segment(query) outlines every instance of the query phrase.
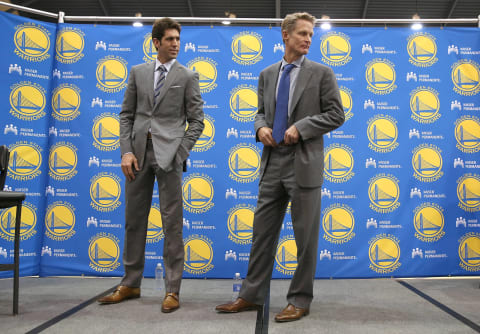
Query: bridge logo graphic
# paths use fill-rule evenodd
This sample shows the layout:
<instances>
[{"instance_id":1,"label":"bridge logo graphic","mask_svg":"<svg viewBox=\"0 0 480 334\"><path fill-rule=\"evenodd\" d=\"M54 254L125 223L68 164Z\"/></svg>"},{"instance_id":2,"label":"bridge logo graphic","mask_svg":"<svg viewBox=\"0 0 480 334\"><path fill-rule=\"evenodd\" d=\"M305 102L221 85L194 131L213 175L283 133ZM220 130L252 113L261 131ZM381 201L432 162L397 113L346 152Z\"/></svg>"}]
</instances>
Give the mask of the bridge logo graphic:
<instances>
[{"instance_id":1,"label":"bridge logo graphic","mask_svg":"<svg viewBox=\"0 0 480 334\"><path fill-rule=\"evenodd\" d=\"M144 37L144 39L142 47L144 55L143 60L146 62L154 61L156 59L157 55L157 51L153 42L152 38L151 33L147 33Z\"/></svg>"},{"instance_id":2,"label":"bridge logo graphic","mask_svg":"<svg viewBox=\"0 0 480 334\"><path fill-rule=\"evenodd\" d=\"M353 117L353 111L352 113L353 106L352 91L346 87L342 86L339 88L342 105L345 115L345 119L346 121Z\"/></svg>"},{"instance_id":3,"label":"bridge logo graphic","mask_svg":"<svg viewBox=\"0 0 480 334\"><path fill-rule=\"evenodd\" d=\"M119 200L121 194L120 179L118 176L112 173L100 173L91 178L90 192L91 202L90 206L96 210L102 212L110 212L114 210L119 207L121 203Z\"/></svg>"},{"instance_id":4,"label":"bridge logo graphic","mask_svg":"<svg viewBox=\"0 0 480 334\"><path fill-rule=\"evenodd\" d=\"M227 225L230 233L228 238L235 243L244 245L251 244L252 239L253 225L254 214L255 208L251 205L240 204L229 210L228 214L228 220Z\"/></svg>"},{"instance_id":5,"label":"bridge logo graphic","mask_svg":"<svg viewBox=\"0 0 480 334\"><path fill-rule=\"evenodd\" d=\"M34 205L28 202L24 201L22 205L21 219L20 228L20 237L22 241L26 240L30 238L36 234L35 228L37 221L37 214L36 216L37 209ZM13 207L0 211L0 237L8 241L13 241L15 233L16 211L16 207Z\"/></svg>"},{"instance_id":6,"label":"bridge logo graphic","mask_svg":"<svg viewBox=\"0 0 480 334\"><path fill-rule=\"evenodd\" d=\"M399 262L400 256L400 251L399 240L395 236L387 234L382 234L372 238L369 242L370 244L369 249L370 269L378 273L383 274L391 273L400 267L401 263Z\"/></svg>"},{"instance_id":7,"label":"bridge logo graphic","mask_svg":"<svg viewBox=\"0 0 480 334\"><path fill-rule=\"evenodd\" d=\"M257 179L259 175L260 163L260 151L257 146L250 144L242 143L232 147L229 151L229 156L228 161L230 172L229 176L235 181L241 183L247 183L252 182Z\"/></svg>"},{"instance_id":8,"label":"bridge logo graphic","mask_svg":"<svg viewBox=\"0 0 480 334\"><path fill-rule=\"evenodd\" d=\"M147 236L147 240L146 240L148 244L155 243L163 239L164 237L163 225L160 210L159 204L154 203L151 207L148 218Z\"/></svg>"},{"instance_id":9,"label":"bridge logo graphic","mask_svg":"<svg viewBox=\"0 0 480 334\"><path fill-rule=\"evenodd\" d=\"M439 112L440 108L440 101L438 97L438 92L432 88L426 87L421 87L414 90L410 93L410 108L412 112L411 118L419 123L428 124L432 123L439 119L441 115Z\"/></svg>"},{"instance_id":10,"label":"bridge logo graphic","mask_svg":"<svg viewBox=\"0 0 480 334\"><path fill-rule=\"evenodd\" d=\"M455 121L455 138L457 143L456 146L458 149L465 153L477 153L480 149L480 118L473 116L463 116Z\"/></svg>"},{"instance_id":11,"label":"bridge logo graphic","mask_svg":"<svg viewBox=\"0 0 480 334\"><path fill-rule=\"evenodd\" d=\"M203 213L209 210L214 206L213 199L214 192L213 183L213 179L207 175L198 173L194 173L187 176L184 180L182 188L182 193L184 208L188 211L192 213Z\"/></svg>"},{"instance_id":12,"label":"bridge logo graphic","mask_svg":"<svg viewBox=\"0 0 480 334\"><path fill-rule=\"evenodd\" d=\"M395 90L397 86L395 84L396 78L395 65L390 61L386 59L376 59L369 61L366 65L365 77L367 82L367 89L373 93L381 95L388 94Z\"/></svg>"},{"instance_id":13,"label":"bridge logo graphic","mask_svg":"<svg viewBox=\"0 0 480 334\"><path fill-rule=\"evenodd\" d=\"M16 118L27 121L32 121L40 119L46 115L45 109L46 103L46 90L38 84L27 81L24 81L17 84L12 85L9 100L11 108L10 113Z\"/></svg>"},{"instance_id":14,"label":"bridge logo graphic","mask_svg":"<svg viewBox=\"0 0 480 334\"><path fill-rule=\"evenodd\" d=\"M416 232L415 237L420 240L426 242L435 242L441 239L445 235L444 226L444 221L443 208L438 205L434 203L423 203L414 210L413 224Z\"/></svg>"},{"instance_id":15,"label":"bridge logo graphic","mask_svg":"<svg viewBox=\"0 0 480 334\"><path fill-rule=\"evenodd\" d=\"M353 209L346 205L334 204L324 210L323 215L322 225L324 233L323 238L329 242L336 244L343 244L351 240L355 235L354 231L355 221L353 213Z\"/></svg>"},{"instance_id":16,"label":"bridge logo graphic","mask_svg":"<svg viewBox=\"0 0 480 334\"><path fill-rule=\"evenodd\" d=\"M187 67L198 74L199 80L200 92L203 94L211 91L215 89L218 85L216 82L217 76L217 63L213 59L204 57L198 57L187 63Z\"/></svg>"},{"instance_id":17,"label":"bridge logo graphic","mask_svg":"<svg viewBox=\"0 0 480 334\"><path fill-rule=\"evenodd\" d=\"M58 181L63 181L72 179L78 172L76 168L78 160L77 153L77 148L73 144L65 142L59 142L50 147L49 162L49 176Z\"/></svg>"},{"instance_id":18,"label":"bridge logo graphic","mask_svg":"<svg viewBox=\"0 0 480 334\"><path fill-rule=\"evenodd\" d=\"M63 122L70 121L76 118L80 113L79 109L81 101L80 90L76 85L70 84L62 84L55 88L52 95L52 107L53 111L52 116L56 119Z\"/></svg>"},{"instance_id":19,"label":"bridge logo graphic","mask_svg":"<svg viewBox=\"0 0 480 334\"><path fill-rule=\"evenodd\" d=\"M93 146L102 151L106 152L115 150L119 148L120 144L119 140L120 138L120 125L119 118L118 114L110 113L102 113L93 120L92 132L93 140Z\"/></svg>"},{"instance_id":20,"label":"bridge logo graphic","mask_svg":"<svg viewBox=\"0 0 480 334\"><path fill-rule=\"evenodd\" d=\"M418 180L424 182L433 182L438 180L444 174L442 170L443 162L441 151L437 146L429 144L423 144L416 147L413 151L412 160L412 164L414 172L414 177Z\"/></svg>"},{"instance_id":21,"label":"bridge logo graphic","mask_svg":"<svg viewBox=\"0 0 480 334\"><path fill-rule=\"evenodd\" d=\"M57 35L56 44L55 42L56 58L59 62L66 64L71 64L76 62L83 58L84 54L82 53L85 45L84 37L85 35L82 31L76 28L68 27L61 29Z\"/></svg>"},{"instance_id":22,"label":"bridge logo graphic","mask_svg":"<svg viewBox=\"0 0 480 334\"><path fill-rule=\"evenodd\" d=\"M212 242L206 237L202 235L198 235L194 234L187 238L184 242L184 248L185 252L184 259L184 269L189 273L195 275L199 275L204 274L211 270L214 267L212 263L213 257L213 253Z\"/></svg>"},{"instance_id":23,"label":"bridge logo graphic","mask_svg":"<svg viewBox=\"0 0 480 334\"><path fill-rule=\"evenodd\" d=\"M336 32L329 32L321 37L320 49L322 56L322 61L330 66L342 66L346 64L351 61L352 57L350 56L351 52L351 47L348 36L342 33Z\"/></svg>"},{"instance_id":24,"label":"bridge logo graphic","mask_svg":"<svg viewBox=\"0 0 480 334\"><path fill-rule=\"evenodd\" d=\"M377 175L369 180L368 194L370 201L370 208L375 211L381 213L388 213L393 211L397 209L400 205L398 201L400 195L399 180L392 175L388 174L382 174Z\"/></svg>"},{"instance_id":25,"label":"bridge logo graphic","mask_svg":"<svg viewBox=\"0 0 480 334\"><path fill-rule=\"evenodd\" d=\"M253 121L257 112L258 108L258 97L256 87L251 85L240 85L233 89L230 93L230 97L229 104L231 111L230 116L235 120L241 122L249 122Z\"/></svg>"},{"instance_id":26,"label":"bridge logo graphic","mask_svg":"<svg viewBox=\"0 0 480 334\"><path fill-rule=\"evenodd\" d=\"M480 233L471 232L464 235L460 240L458 251L460 262L459 264L461 268L471 272L475 272L480 270Z\"/></svg>"},{"instance_id":27,"label":"bridge logo graphic","mask_svg":"<svg viewBox=\"0 0 480 334\"><path fill-rule=\"evenodd\" d=\"M393 117L386 115L378 115L368 120L367 135L369 142L369 148L379 153L387 153L392 151L398 147L399 145L397 141L398 137L398 129L396 124L397 122Z\"/></svg>"},{"instance_id":28,"label":"bridge logo graphic","mask_svg":"<svg viewBox=\"0 0 480 334\"><path fill-rule=\"evenodd\" d=\"M276 267L275 265L276 270L285 275L289 276L293 276L298 264L297 261L297 248L295 240L293 235L289 235L284 237L280 240L276 252L275 259Z\"/></svg>"},{"instance_id":29,"label":"bridge logo graphic","mask_svg":"<svg viewBox=\"0 0 480 334\"><path fill-rule=\"evenodd\" d=\"M45 228L46 226L45 235L49 238L58 241L64 241L72 237L75 233L74 229L75 223L75 208L71 204L67 202L57 201L48 206L47 211L45 217Z\"/></svg>"},{"instance_id":30,"label":"bridge logo graphic","mask_svg":"<svg viewBox=\"0 0 480 334\"><path fill-rule=\"evenodd\" d=\"M202 133L193 147L192 151L197 152L204 152L208 150L215 145L214 139L215 133L214 118L206 114L204 114L204 128Z\"/></svg>"},{"instance_id":31,"label":"bridge logo graphic","mask_svg":"<svg viewBox=\"0 0 480 334\"><path fill-rule=\"evenodd\" d=\"M40 168L42 161L41 148L37 143L21 141L9 146L10 156L8 168L10 177L16 180L22 181L31 180L41 174Z\"/></svg>"},{"instance_id":32,"label":"bridge logo graphic","mask_svg":"<svg viewBox=\"0 0 480 334\"><path fill-rule=\"evenodd\" d=\"M346 145L332 144L325 150L324 157L324 167L325 177L328 181L336 183L343 183L349 181L354 175L353 169L354 163L354 159L352 154L353 150Z\"/></svg>"},{"instance_id":33,"label":"bridge logo graphic","mask_svg":"<svg viewBox=\"0 0 480 334\"><path fill-rule=\"evenodd\" d=\"M123 58L116 56L106 56L98 61L96 71L97 84L97 88L107 93L116 93L120 91L127 86L126 82L128 73L127 70L127 62Z\"/></svg>"},{"instance_id":34,"label":"bridge logo graphic","mask_svg":"<svg viewBox=\"0 0 480 334\"><path fill-rule=\"evenodd\" d=\"M106 273L114 270L119 267L120 264L118 260L120 255L119 240L115 235L108 233L98 233L89 240L88 254L90 261L90 266L93 270Z\"/></svg>"},{"instance_id":35,"label":"bridge logo graphic","mask_svg":"<svg viewBox=\"0 0 480 334\"><path fill-rule=\"evenodd\" d=\"M263 45L262 42L262 36L257 33L249 31L244 31L232 37L232 41L231 48L233 55L232 60L241 65L252 65L258 62L263 59L262 54Z\"/></svg>"},{"instance_id":36,"label":"bridge logo graphic","mask_svg":"<svg viewBox=\"0 0 480 334\"><path fill-rule=\"evenodd\" d=\"M51 56L48 52L50 48L50 32L43 26L33 23L28 23L17 26L14 36L15 54L23 59L28 61L39 62L49 58Z\"/></svg>"},{"instance_id":37,"label":"bridge logo graphic","mask_svg":"<svg viewBox=\"0 0 480 334\"><path fill-rule=\"evenodd\" d=\"M476 95L480 90L480 68L479 64L472 60L460 60L452 65L451 78L454 85L453 90L461 95L468 96Z\"/></svg>"},{"instance_id":38,"label":"bridge logo graphic","mask_svg":"<svg viewBox=\"0 0 480 334\"><path fill-rule=\"evenodd\" d=\"M427 67L431 66L439 60L436 56L437 50L437 46L435 41L435 37L427 33L417 33L408 37L407 48L410 63L418 67Z\"/></svg>"},{"instance_id":39,"label":"bridge logo graphic","mask_svg":"<svg viewBox=\"0 0 480 334\"><path fill-rule=\"evenodd\" d=\"M457 196L459 200L459 207L466 211L471 212L476 212L480 211L480 175L476 174L468 173L465 174L457 180Z\"/></svg>"}]
</instances>

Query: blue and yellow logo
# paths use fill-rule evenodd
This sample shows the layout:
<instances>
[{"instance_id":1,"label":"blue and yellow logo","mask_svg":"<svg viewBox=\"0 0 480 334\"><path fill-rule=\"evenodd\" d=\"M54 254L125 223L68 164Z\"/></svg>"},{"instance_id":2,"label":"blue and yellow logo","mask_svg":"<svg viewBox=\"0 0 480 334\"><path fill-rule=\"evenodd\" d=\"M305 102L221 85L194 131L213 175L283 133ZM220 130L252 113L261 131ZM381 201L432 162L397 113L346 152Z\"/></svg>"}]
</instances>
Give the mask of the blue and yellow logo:
<instances>
[{"instance_id":1,"label":"blue and yellow logo","mask_svg":"<svg viewBox=\"0 0 480 334\"><path fill-rule=\"evenodd\" d=\"M399 262L400 256L400 251L399 240L395 236L388 234L380 234L373 238L369 242L369 254L370 264L369 268L377 273L382 274L387 274L392 272L399 268L402 264Z\"/></svg>"},{"instance_id":2,"label":"blue and yellow logo","mask_svg":"<svg viewBox=\"0 0 480 334\"><path fill-rule=\"evenodd\" d=\"M194 152L204 152L208 150L213 147L215 144L214 138L215 134L214 118L206 114L204 114L204 128L202 133L196 142L192 150Z\"/></svg>"},{"instance_id":3,"label":"blue and yellow logo","mask_svg":"<svg viewBox=\"0 0 480 334\"><path fill-rule=\"evenodd\" d=\"M276 264L275 269L279 272L285 275L289 276L293 276L298 264L297 261L297 248L294 236L290 235L284 237L280 240L276 251L275 260Z\"/></svg>"},{"instance_id":4,"label":"blue and yellow logo","mask_svg":"<svg viewBox=\"0 0 480 334\"><path fill-rule=\"evenodd\" d=\"M444 221L443 208L438 205L434 203L424 203L419 206L415 208L414 213L413 222L415 230L416 230L415 235L416 238L424 242L435 242L441 239L445 235L444 226Z\"/></svg>"},{"instance_id":5,"label":"blue and yellow logo","mask_svg":"<svg viewBox=\"0 0 480 334\"><path fill-rule=\"evenodd\" d=\"M465 174L457 180L457 196L459 200L459 207L464 210L468 212L476 212L480 211L480 175L476 174L468 173Z\"/></svg>"},{"instance_id":6,"label":"blue and yellow logo","mask_svg":"<svg viewBox=\"0 0 480 334\"><path fill-rule=\"evenodd\" d=\"M40 175L41 173L40 167L42 162L42 154L41 156L42 148L38 144L31 142L21 141L9 146L10 155L8 169L10 177L18 181L24 181L31 180Z\"/></svg>"},{"instance_id":7,"label":"blue and yellow logo","mask_svg":"<svg viewBox=\"0 0 480 334\"><path fill-rule=\"evenodd\" d=\"M112 113L103 113L94 118L93 123L92 130L93 142L93 146L102 151L107 152L115 150L119 148L120 144L120 125L119 118L118 114Z\"/></svg>"},{"instance_id":8,"label":"blue and yellow logo","mask_svg":"<svg viewBox=\"0 0 480 334\"><path fill-rule=\"evenodd\" d=\"M12 85L9 98L11 109L10 110L10 114L19 119L26 121L32 121L37 120L45 116L46 112L44 111L46 104L46 90L38 84L27 81L22 81L22 82Z\"/></svg>"},{"instance_id":9,"label":"blue and yellow logo","mask_svg":"<svg viewBox=\"0 0 480 334\"><path fill-rule=\"evenodd\" d=\"M399 181L396 177L390 174L382 174L377 175L369 180L368 194L370 201L370 208L375 211L381 213L388 213L392 212L397 209L401 204L398 202L400 194Z\"/></svg>"},{"instance_id":10,"label":"blue and yellow logo","mask_svg":"<svg viewBox=\"0 0 480 334\"><path fill-rule=\"evenodd\" d=\"M352 171L354 164L353 154L352 156L353 150L349 147L342 144L332 144L325 149L324 166L325 178L329 181L335 183L343 183L348 181L356 174Z\"/></svg>"},{"instance_id":11,"label":"blue and yellow logo","mask_svg":"<svg viewBox=\"0 0 480 334\"><path fill-rule=\"evenodd\" d=\"M466 115L456 120L455 125L455 138L457 143L456 146L458 149L465 153L477 153L480 149L480 121L479 117Z\"/></svg>"},{"instance_id":12,"label":"blue and yellow logo","mask_svg":"<svg viewBox=\"0 0 480 334\"><path fill-rule=\"evenodd\" d=\"M183 205L186 210L192 213L202 213L206 212L211 209L214 205L213 200L214 191L213 184L213 179L207 175L197 173L193 173L184 179L182 189Z\"/></svg>"},{"instance_id":13,"label":"blue and yellow logo","mask_svg":"<svg viewBox=\"0 0 480 334\"><path fill-rule=\"evenodd\" d=\"M354 114L353 115L352 109L353 111L353 105L352 92L349 88L342 86L339 87L339 88L341 100L345 116L345 121L347 121L352 118Z\"/></svg>"},{"instance_id":14,"label":"blue and yellow logo","mask_svg":"<svg viewBox=\"0 0 480 334\"><path fill-rule=\"evenodd\" d=\"M250 122L254 120L258 109L258 97L256 87L251 85L240 85L233 89L230 93L230 99L229 103L231 111L232 111L230 115L234 120L241 122Z\"/></svg>"},{"instance_id":15,"label":"blue and yellow logo","mask_svg":"<svg viewBox=\"0 0 480 334\"><path fill-rule=\"evenodd\" d=\"M428 144L423 144L416 147L413 151L412 160L412 164L414 172L413 176L418 180L424 182L433 182L438 180L444 174L442 170L443 162L440 148L434 145Z\"/></svg>"},{"instance_id":16,"label":"blue and yellow logo","mask_svg":"<svg viewBox=\"0 0 480 334\"><path fill-rule=\"evenodd\" d=\"M229 177L237 182L242 183L249 183L254 181L258 178L259 174L260 164L260 151L257 146L250 144L242 143L232 147L229 151L229 156L228 161L230 172Z\"/></svg>"},{"instance_id":17,"label":"blue and yellow logo","mask_svg":"<svg viewBox=\"0 0 480 334\"><path fill-rule=\"evenodd\" d=\"M213 258L213 254L212 241L205 236L201 235L190 235L184 242L185 257L184 258L184 267L185 271L193 275L201 275L206 273L215 267L212 263Z\"/></svg>"},{"instance_id":18,"label":"blue and yellow logo","mask_svg":"<svg viewBox=\"0 0 480 334\"><path fill-rule=\"evenodd\" d=\"M353 209L346 205L342 204L333 204L324 210L322 224L324 232L323 238L327 241L334 244L343 244L351 240L356 235L353 231L355 226L355 221L353 213Z\"/></svg>"},{"instance_id":19,"label":"blue and yellow logo","mask_svg":"<svg viewBox=\"0 0 480 334\"><path fill-rule=\"evenodd\" d=\"M46 225L45 235L49 238L56 241L64 241L69 239L76 233L74 229L75 225L75 209L73 205L67 202L57 201L48 206L47 211L45 217L45 227Z\"/></svg>"},{"instance_id":20,"label":"blue and yellow logo","mask_svg":"<svg viewBox=\"0 0 480 334\"><path fill-rule=\"evenodd\" d=\"M127 62L123 58L116 56L106 56L98 61L97 64L96 73L97 83L96 87L104 92L109 93L116 93L120 91L127 86L127 81L126 83L128 73L127 70Z\"/></svg>"},{"instance_id":21,"label":"blue and yellow logo","mask_svg":"<svg viewBox=\"0 0 480 334\"><path fill-rule=\"evenodd\" d=\"M392 62L387 59L378 59L378 58L370 61L365 65L366 67L365 77L367 82L367 89L375 94L384 95L390 93L398 87L395 85L396 77L395 66Z\"/></svg>"},{"instance_id":22,"label":"blue and yellow logo","mask_svg":"<svg viewBox=\"0 0 480 334\"><path fill-rule=\"evenodd\" d=\"M215 89L219 85L216 83L217 75L217 68L218 64L213 59L204 57L197 57L187 63L187 67L193 71L198 73L199 79L199 85L201 94L207 93Z\"/></svg>"},{"instance_id":23,"label":"blue and yellow logo","mask_svg":"<svg viewBox=\"0 0 480 334\"><path fill-rule=\"evenodd\" d=\"M367 135L369 142L369 148L379 153L387 153L392 151L397 148L400 144L397 142L398 136L397 120L392 117L387 115L380 114L373 117L368 120Z\"/></svg>"},{"instance_id":24,"label":"blue and yellow logo","mask_svg":"<svg viewBox=\"0 0 480 334\"><path fill-rule=\"evenodd\" d=\"M437 46L435 41L435 37L427 33L419 32L408 37L407 47L407 51L409 55L410 59L409 58L410 63L418 67L427 67L431 66L439 60L436 56L437 50Z\"/></svg>"},{"instance_id":25,"label":"blue and yellow logo","mask_svg":"<svg viewBox=\"0 0 480 334\"><path fill-rule=\"evenodd\" d=\"M28 61L37 62L43 61L49 58L51 54L47 54L50 48L50 32L44 27L33 22L29 22L15 27L14 42L16 48L14 53L21 58Z\"/></svg>"},{"instance_id":26,"label":"blue and yellow logo","mask_svg":"<svg viewBox=\"0 0 480 334\"><path fill-rule=\"evenodd\" d=\"M262 54L263 45L261 40L262 36L257 33L250 31L244 31L239 33L232 37L233 41L232 40L231 48L233 55L232 60L241 65L251 65L255 64L263 59Z\"/></svg>"},{"instance_id":27,"label":"blue and yellow logo","mask_svg":"<svg viewBox=\"0 0 480 334\"><path fill-rule=\"evenodd\" d=\"M440 101L438 97L439 93L435 89L428 87L420 87L410 92L410 108L412 112L411 118L419 123L428 124L432 123L439 119L442 115L439 113L440 107Z\"/></svg>"},{"instance_id":28,"label":"blue and yellow logo","mask_svg":"<svg viewBox=\"0 0 480 334\"><path fill-rule=\"evenodd\" d=\"M55 144L50 148L49 161L49 176L58 181L64 181L72 179L78 172L76 168L77 168L78 157L77 156L77 148L73 144L66 142L61 141Z\"/></svg>"},{"instance_id":29,"label":"blue and yellow logo","mask_svg":"<svg viewBox=\"0 0 480 334\"><path fill-rule=\"evenodd\" d=\"M142 47L144 55L143 60L146 62L154 61L156 58L158 53L153 42L152 38L151 33L147 33L144 37L144 39Z\"/></svg>"},{"instance_id":30,"label":"blue and yellow logo","mask_svg":"<svg viewBox=\"0 0 480 334\"><path fill-rule=\"evenodd\" d=\"M120 179L116 174L103 172L96 175L91 178L90 193L91 201L90 206L96 210L102 212L109 212L113 211L118 208L122 204L119 200L121 194Z\"/></svg>"},{"instance_id":31,"label":"blue and yellow logo","mask_svg":"<svg viewBox=\"0 0 480 334\"><path fill-rule=\"evenodd\" d=\"M461 95L468 96L476 95L480 90L480 68L479 64L472 60L460 60L452 65L451 79L454 85L453 90L457 93Z\"/></svg>"},{"instance_id":32,"label":"blue and yellow logo","mask_svg":"<svg viewBox=\"0 0 480 334\"><path fill-rule=\"evenodd\" d=\"M54 118L60 121L64 121L64 122L73 120L78 117L80 113L79 109L81 101L80 90L76 85L70 84L62 84L54 89L52 96L52 106L53 112L52 114Z\"/></svg>"},{"instance_id":33,"label":"blue and yellow logo","mask_svg":"<svg viewBox=\"0 0 480 334\"><path fill-rule=\"evenodd\" d=\"M322 61L330 66L342 66L346 64L351 61L352 57L350 55L351 52L350 37L342 33L338 32L329 32L321 37L320 49L322 56Z\"/></svg>"},{"instance_id":34,"label":"blue and yellow logo","mask_svg":"<svg viewBox=\"0 0 480 334\"><path fill-rule=\"evenodd\" d=\"M251 205L239 204L232 208L228 212L228 220L227 225L230 233L228 237L230 240L238 244L244 245L251 244L252 240L253 226L254 215L255 207Z\"/></svg>"},{"instance_id":35,"label":"blue and yellow logo","mask_svg":"<svg viewBox=\"0 0 480 334\"><path fill-rule=\"evenodd\" d=\"M154 203L151 207L148 218L147 237L146 241L148 244L155 243L163 239L164 235L162 219L159 204Z\"/></svg>"},{"instance_id":36,"label":"blue and yellow logo","mask_svg":"<svg viewBox=\"0 0 480 334\"><path fill-rule=\"evenodd\" d=\"M35 226L37 221L37 214L36 216L37 209L34 205L28 202L24 201L22 205L22 209L20 227L20 237L21 241L27 240L36 234ZM0 214L0 237L4 239L9 242L14 241L16 221L16 206L10 208L2 210Z\"/></svg>"},{"instance_id":37,"label":"blue and yellow logo","mask_svg":"<svg viewBox=\"0 0 480 334\"><path fill-rule=\"evenodd\" d=\"M88 253L90 261L89 267L96 271L106 273L113 271L120 266L119 260L120 254L120 249L119 244L120 240L114 235L110 233L106 233L102 232L95 235L89 241Z\"/></svg>"},{"instance_id":38,"label":"blue and yellow logo","mask_svg":"<svg viewBox=\"0 0 480 334\"><path fill-rule=\"evenodd\" d=\"M480 233L471 232L464 235L459 241L459 246L458 250L460 261L459 266L465 270L472 272L480 271Z\"/></svg>"},{"instance_id":39,"label":"blue and yellow logo","mask_svg":"<svg viewBox=\"0 0 480 334\"><path fill-rule=\"evenodd\" d=\"M70 64L74 63L78 61L84 57L83 51L85 43L84 38L85 34L79 29L70 27L65 27L58 32L55 46L56 52L56 60L62 63L66 64Z\"/></svg>"}]
</instances>

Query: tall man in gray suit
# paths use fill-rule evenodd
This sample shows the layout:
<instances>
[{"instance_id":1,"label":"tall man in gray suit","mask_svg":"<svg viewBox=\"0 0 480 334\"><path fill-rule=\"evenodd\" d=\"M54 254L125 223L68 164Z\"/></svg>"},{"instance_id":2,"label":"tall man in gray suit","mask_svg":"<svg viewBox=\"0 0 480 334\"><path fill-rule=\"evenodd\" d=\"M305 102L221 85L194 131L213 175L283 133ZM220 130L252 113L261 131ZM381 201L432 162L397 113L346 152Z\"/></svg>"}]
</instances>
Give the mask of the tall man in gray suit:
<instances>
[{"instance_id":1,"label":"tall man in gray suit","mask_svg":"<svg viewBox=\"0 0 480 334\"><path fill-rule=\"evenodd\" d=\"M176 61L180 45L180 25L172 19L164 18L154 22L152 30L152 40L158 52L156 61L132 67L120 114L120 145L122 157L121 167L126 179L125 194L126 204L125 213L126 217L123 259L125 274L120 284L112 294L98 300L101 304L117 303L127 299L140 297L140 286L144 268L147 228L155 178L158 183L161 216L165 236L163 253L165 272L165 289L166 293L161 310L166 313L179 309L179 294L184 263L184 246L182 237L183 215L181 186L182 170L190 151L201 134L204 127L203 101L200 94L198 74L184 67Z\"/></svg>"},{"instance_id":2,"label":"tall man in gray suit","mask_svg":"<svg viewBox=\"0 0 480 334\"><path fill-rule=\"evenodd\" d=\"M258 111L254 124L257 140L264 144L261 162L258 201L253 224L253 237L247 276L244 281L237 300L231 303L216 306L216 311L224 313L234 313L258 308L264 302L272 273L278 240L288 202L291 200L291 213L297 251L297 267L292 279L287 296L288 306L275 316L276 322L283 322L297 320L308 314L313 295L313 286L316 264L320 219L321 189L324 168L323 135L339 127L344 121L344 114L334 73L331 69L306 58L312 40L315 18L307 13L295 13L286 16L282 23L282 36L285 46L285 54L281 61L268 67L260 73L258 88Z\"/></svg>"}]
</instances>

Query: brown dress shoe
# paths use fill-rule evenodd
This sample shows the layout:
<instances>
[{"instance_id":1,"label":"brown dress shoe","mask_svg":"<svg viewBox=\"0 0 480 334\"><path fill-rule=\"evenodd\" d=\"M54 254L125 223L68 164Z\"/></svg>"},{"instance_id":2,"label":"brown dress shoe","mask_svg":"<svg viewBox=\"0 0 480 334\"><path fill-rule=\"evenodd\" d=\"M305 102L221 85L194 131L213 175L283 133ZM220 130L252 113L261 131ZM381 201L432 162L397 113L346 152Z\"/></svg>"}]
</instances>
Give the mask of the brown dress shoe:
<instances>
[{"instance_id":1,"label":"brown dress shoe","mask_svg":"<svg viewBox=\"0 0 480 334\"><path fill-rule=\"evenodd\" d=\"M179 297L177 293L167 293L164 299L162 304L161 311L164 313L169 313L174 311L180 307L179 301Z\"/></svg>"},{"instance_id":2,"label":"brown dress shoe","mask_svg":"<svg viewBox=\"0 0 480 334\"><path fill-rule=\"evenodd\" d=\"M103 304L112 304L121 302L128 299L139 298L140 296L140 288L132 288L125 286L118 286L114 292L109 295L103 297L99 299L98 298L98 303Z\"/></svg>"},{"instance_id":3,"label":"brown dress shoe","mask_svg":"<svg viewBox=\"0 0 480 334\"><path fill-rule=\"evenodd\" d=\"M261 308L261 305L256 305L258 304L251 303L241 298L238 298L233 302L216 306L215 310L220 313L236 313L240 312L253 310L257 310Z\"/></svg>"},{"instance_id":4,"label":"brown dress shoe","mask_svg":"<svg viewBox=\"0 0 480 334\"><path fill-rule=\"evenodd\" d=\"M298 308L291 304L288 304L286 308L283 309L280 313L275 316L275 321L278 322L286 322L298 320L302 318L303 316L307 316L309 314L309 310L308 309Z\"/></svg>"}]
</instances>

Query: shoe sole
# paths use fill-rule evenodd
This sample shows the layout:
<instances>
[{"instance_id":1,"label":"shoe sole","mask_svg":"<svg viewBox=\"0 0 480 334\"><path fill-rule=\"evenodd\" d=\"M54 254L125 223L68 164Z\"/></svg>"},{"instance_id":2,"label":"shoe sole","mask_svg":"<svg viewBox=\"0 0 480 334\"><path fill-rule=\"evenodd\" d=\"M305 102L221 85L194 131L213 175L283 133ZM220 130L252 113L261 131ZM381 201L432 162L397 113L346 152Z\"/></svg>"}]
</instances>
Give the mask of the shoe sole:
<instances>
[{"instance_id":1,"label":"shoe sole","mask_svg":"<svg viewBox=\"0 0 480 334\"><path fill-rule=\"evenodd\" d=\"M133 299L140 298L140 295L136 295L132 296L129 296L122 299L118 301L96 301L101 305L116 304L124 301L129 299Z\"/></svg>"},{"instance_id":2,"label":"shoe sole","mask_svg":"<svg viewBox=\"0 0 480 334\"><path fill-rule=\"evenodd\" d=\"M162 306L161 311L163 313L171 313L179 309L179 307L174 308L170 309L164 309Z\"/></svg>"},{"instance_id":3,"label":"shoe sole","mask_svg":"<svg viewBox=\"0 0 480 334\"><path fill-rule=\"evenodd\" d=\"M239 310L222 310L214 309L218 312L216 313L238 313L246 311L250 311L257 310L257 311L261 309L261 307L252 306L252 307L243 308Z\"/></svg>"}]
</instances>

